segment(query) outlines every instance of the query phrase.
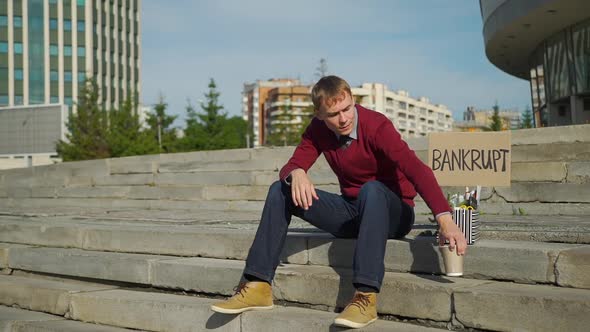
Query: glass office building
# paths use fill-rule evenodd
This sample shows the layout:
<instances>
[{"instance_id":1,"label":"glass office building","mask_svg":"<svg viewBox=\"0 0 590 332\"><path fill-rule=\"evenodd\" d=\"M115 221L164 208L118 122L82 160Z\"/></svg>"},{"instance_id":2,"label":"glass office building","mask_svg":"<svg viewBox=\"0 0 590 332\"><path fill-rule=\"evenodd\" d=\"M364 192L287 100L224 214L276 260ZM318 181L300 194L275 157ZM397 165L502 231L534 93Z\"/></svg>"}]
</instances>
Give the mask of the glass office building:
<instances>
[{"instance_id":1,"label":"glass office building","mask_svg":"<svg viewBox=\"0 0 590 332\"><path fill-rule=\"evenodd\" d=\"M25 106L43 104L60 104L73 105L77 99L79 89L87 77L94 77L100 89L100 97L106 108L116 107L127 98L138 97L141 90L140 79L141 49L140 18L141 0L0 0L0 107Z\"/></svg>"},{"instance_id":2,"label":"glass office building","mask_svg":"<svg viewBox=\"0 0 590 332\"><path fill-rule=\"evenodd\" d=\"M487 57L496 66L507 73L530 81L531 101L536 127L553 126L590 123L590 0L480 0L481 13L484 24L483 32Z\"/></svg>"}]
</instances>

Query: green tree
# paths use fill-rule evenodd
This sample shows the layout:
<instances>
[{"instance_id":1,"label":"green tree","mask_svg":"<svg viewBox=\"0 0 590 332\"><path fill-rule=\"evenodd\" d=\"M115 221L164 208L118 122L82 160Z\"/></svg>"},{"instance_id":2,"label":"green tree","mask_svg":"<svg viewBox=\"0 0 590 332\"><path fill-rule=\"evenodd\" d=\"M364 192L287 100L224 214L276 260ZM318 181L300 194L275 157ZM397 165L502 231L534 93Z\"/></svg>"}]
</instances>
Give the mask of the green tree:
<instances>
[{"instance_id":1,"label":"green tree","mask_svg":"<svg viewBox=\"0 0 590 332\"><path fill-rule=\"evenodd\" d=\"M309 107L301 110L296 114L288 101L286 105L281 108L280 112L273 118L271 132L267 140L267 145L280 146L289 146L298 144L301 140L301 136L307 126L311 120L313 115L312 111L313 107Z\"/></svg>"},{"instance_id":2,"label":"green tree","mask_svg":"<svg viewBox=\"0 0 590 332\"><path fill-rule=\"evenodd\" d=\"M491 118L491 123L489 127L486 129L489 131L501 131L503 128L502 120L499 114L499 107L497 101L493 107L493 114Z\"/></svg>"},{"instance_id":3,"label":"green tree","mask_svg":"<svg viewBox=\"0 0 590 332\"><path fill-rule=\"evenodd\" d=\"M61 140L57 142L56 149L59 156L65 161L85 160L107 158L111 156L110 148L107 139L107 114L99 105L98 87L95 81L89 78L83 84L78 97L76 112L70 112L66 126L68 130L65 141Z\"/></svg>"},{"instance_id":4,"label":"green tree","mask_svg":"<svg viewBox=\"0 0 590 332\"><path fill-rule=\"evenodd\" d=\"M520 128L524 129L527 128L533 128L532 118L532 114L530 109L528 105L527 105L524 112L523 113L521 119L521 124Z\"/></svg>"},{"instance_id":5,"label":"green tree","mask_svg":"<svg viewBox=\"0 0 590 332\"><path fill-rule=\"evenodd\" d=\"M207 141L208 149L213 149L222 144L220 139L222 138L224 122L227 118L226 112L223 112L224 107L219 102L219 98L220 94L217 90L216 82L211 77L208 85L209 91L204 94L205 102L201 102L200 105L204 113L197 114L197 116L203 129L210 139Z\"/></svg>"},{"instance_id":6,"label":"green tree","mask_svg":"<svg viewBox=\"0 0 590 332\"><path fill-rule=\"evenodd\" d=\"M111 157L120 157L138 155L151 154L158 153L158 143L149 130L142 130L138 114L134 111L135 107L131 99L127 99L118 110L113 110L109 112L109 125L107 139L111 154Z\"/></svg>"},{"instance_id":7,"label":"green tree","mask_svg":"<svg viewBox=\"0 0 590 332\"><path fill-rule=\"evenodd\" d=\"M186 126L184 130L184 136L179 142L178 146L180 151L193 151L202 150L205 144L204 143L207 139L206 134L200 122L199 114L198 114L190 100L187 100L187 104L185 108L186 112Z\"/></svg>"},{"instance_id":8,"label":"green tree","mask_svg":"<svg viewBox=\"0 0 590 332\"><path fill-rule=\"evenodd\" d=\"M223 112L224 107L219 102L220 93L218 92L216 83L212 77L208 85L208 90L204 95L206 101L199 103L203 112L197 112L189 99L186 108L187 109L185 136L182 140L181 145L184 151L207 150L241 148L247 147L246 137L250 130L246 122L240 117L236 116L229 118L225 112Z\"/></svg>"},{"instance_id":9,"label":"green tree","mask_svg":"<svg viewBox=\"0 0 590 332\"><path fill-rule=\"evenodd\" d=\"M177 143L176 129L171 126L177 117L178 116L167 115L166 110L168 106L163 95L160 95L158 103L154 105L153 111L148 113L146 121L150 129L149 130L150 135L156 140L158 148L157 153L168 153L175 152L178 142Z\"/></svg>"}]
</instances>

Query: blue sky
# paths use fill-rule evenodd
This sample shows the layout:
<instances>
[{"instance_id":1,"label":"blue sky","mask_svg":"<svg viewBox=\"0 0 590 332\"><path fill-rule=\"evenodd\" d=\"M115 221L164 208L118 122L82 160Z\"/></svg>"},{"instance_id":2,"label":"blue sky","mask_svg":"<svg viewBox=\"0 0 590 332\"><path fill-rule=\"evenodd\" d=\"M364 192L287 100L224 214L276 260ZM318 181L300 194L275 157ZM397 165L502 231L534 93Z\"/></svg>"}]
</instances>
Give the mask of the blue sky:
<instances>
[{"instance_id":1,"label":"blue sky","mask_svg":"<svg viewBox=\"0 0 590 332\"><path fill-rule=\"evenodd\" d=\"M162 93L169 105L168 112L180 116L175 125L183 126L187 97L195 104L202 98L210 78L214 78L221 94L220 99L229 115L241 115L241 91L245 82L280 77L298 77L305 83L311 83L320 58L326 58L329 73L344 77L353 87L365 82L385 83L391 90L406 89L412 97L426 96L434 103L446 104L458 120L468 105L490 109L496 99L502 108L517 108L522 111L531 102L528 82L508 75L491 64L485 56L479 2L474 0L314 0L279 1L275 0L142 0L142 103L149 105L154 104Z\"/></svg>"}]
</instances>

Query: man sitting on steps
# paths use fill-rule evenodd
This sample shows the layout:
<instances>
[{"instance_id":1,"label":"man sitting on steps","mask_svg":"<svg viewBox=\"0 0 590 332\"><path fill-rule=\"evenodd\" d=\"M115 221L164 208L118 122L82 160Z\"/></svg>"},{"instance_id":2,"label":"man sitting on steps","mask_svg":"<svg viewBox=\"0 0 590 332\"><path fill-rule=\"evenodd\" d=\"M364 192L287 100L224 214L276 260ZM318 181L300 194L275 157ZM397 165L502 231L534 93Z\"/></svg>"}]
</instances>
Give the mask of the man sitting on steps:
<instances>
[{"instance_id":1,"label":"man sitting on steps","mask_svg":"<svg viewBox=\"0 0 590 332\"><path fill-rule=\"evenodd\" d=\"M384 258L387 239L403 237L409 233L414 223L413 199L418 192L432 211L440 227L440 241L449 240L451 248L455 247L461 256L466 250L466 238L452 220L449 206L430 168L422 163L401 137L388 118L379 113L355 104L350 87L346 81L336 76L325 76L317 82L311 92L315 116L303 135L302 140L287 163L280 171L280 180L271 185L255 238L248 255L244 272L245 282L240 283L234 296L227 300L212 305L212 310L220 313L235 314L250 310L272 309L273 305L271 285L285 241L292 214L339 238L357 238L353 262L353 284L356 290L352 300L335 320L336 325L355 328L363 327L377 320L376 295L380 289L384 275ZM306 173L322 152L338 179L342 195L316 190Z\"/></svg>"}]
</instances>

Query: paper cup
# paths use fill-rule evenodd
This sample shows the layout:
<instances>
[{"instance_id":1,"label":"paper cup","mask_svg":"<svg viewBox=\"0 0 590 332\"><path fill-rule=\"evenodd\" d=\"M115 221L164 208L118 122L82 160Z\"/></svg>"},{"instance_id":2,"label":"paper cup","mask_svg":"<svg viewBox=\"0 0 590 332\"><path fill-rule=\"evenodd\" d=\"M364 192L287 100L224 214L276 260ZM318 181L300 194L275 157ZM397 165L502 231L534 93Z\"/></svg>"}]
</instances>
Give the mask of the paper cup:
<instances>
[{"instance_id":1,"label":"paper cup","mask_svg":"<svg viewBox=\"0 0 590 332\"><path fill-rule=\"evenodd\" d=\"M439 249L443 258L445 268L445 272L446 276L463 276L463 266L464 256L458 256L456 246L453 251L450 250L449 245L439 246Z\"/></svg>"}]
</instances>

